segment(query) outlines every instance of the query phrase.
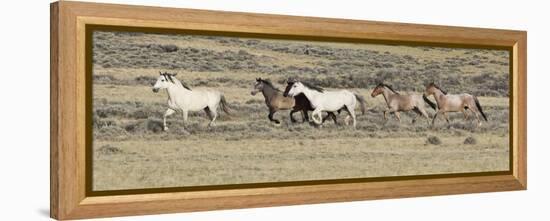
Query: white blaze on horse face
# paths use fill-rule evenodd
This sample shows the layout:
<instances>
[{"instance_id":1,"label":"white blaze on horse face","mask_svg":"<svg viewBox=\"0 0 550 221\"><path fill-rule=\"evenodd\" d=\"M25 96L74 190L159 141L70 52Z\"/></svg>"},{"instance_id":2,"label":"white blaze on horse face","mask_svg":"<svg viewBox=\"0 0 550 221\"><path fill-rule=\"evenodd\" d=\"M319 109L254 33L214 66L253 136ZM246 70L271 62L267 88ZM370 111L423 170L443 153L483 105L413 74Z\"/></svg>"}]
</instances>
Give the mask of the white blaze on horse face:
<instances>
[{"instance_id":1,"label":"white blaze on horse face","mask_svg":"<svg viewBox=\"0 0 550 221\"><path fill-rule=\"evenodd\" d=\"M301 93L303 93L304 87L305 86L301 83L299 82L295 82L297 83L294 83L290 90L289 89L288 95L293 97Z\"/></svg>"}]
</instances>

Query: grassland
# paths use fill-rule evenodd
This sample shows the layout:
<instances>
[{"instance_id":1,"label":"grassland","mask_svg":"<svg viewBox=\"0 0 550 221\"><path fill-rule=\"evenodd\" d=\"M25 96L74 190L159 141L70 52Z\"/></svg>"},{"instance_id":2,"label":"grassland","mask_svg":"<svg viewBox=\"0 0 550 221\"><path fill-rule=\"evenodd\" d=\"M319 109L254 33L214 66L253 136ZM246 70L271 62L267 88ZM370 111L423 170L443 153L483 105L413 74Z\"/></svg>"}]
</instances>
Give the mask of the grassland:
<instances>
[{"instance_id":1,"label":"grassland","mask_svg":"<svg viewBox=\"0 0 550 221\"><path fill-rule=\"evenodd\" d=\"M93 98L94 122L93 129L94 139L93 182L95 190L106 190L287 181L389 176L494 171L508 170L508 55L507 51L472 49L452 49L444 48L246 39L220 37L108 32L96 32L94 37ZM320 129L307 124L291 124L286 111L278 112L275 117L282 120L281 126L268 122L266 108L261 95L251 96L250 91L256 77L268 78L281 87L287 77L297 77L329 89L347 88L367 97L368 109L367 114L359 116L356 130L329 122ZM440 119L433 130L423 119L412 125L413 113L403 114L401 124L393 118L386 122L381 118L385 105L382 97L372 98L368 95L374 86L383 81L404 93L420 93L426 83L434 81L452 93L468 92L478 96L490 120L477 129L472 119L464 122L462 114L450 114L452 124L450 128ZM169 120L170 131L162 132L161 121L166 106L166 93L153 94L150 89L160 71L178 72L178 78L195 88L214 88L223 92L230 103L234 114L229 116L222 114L215 128L206 128L207 119L204 113L192 113L186 128L191 134L183 133L181 115L173 115ZM344 113L338 119L343 123Z\"/></svg>"}]
</instances>

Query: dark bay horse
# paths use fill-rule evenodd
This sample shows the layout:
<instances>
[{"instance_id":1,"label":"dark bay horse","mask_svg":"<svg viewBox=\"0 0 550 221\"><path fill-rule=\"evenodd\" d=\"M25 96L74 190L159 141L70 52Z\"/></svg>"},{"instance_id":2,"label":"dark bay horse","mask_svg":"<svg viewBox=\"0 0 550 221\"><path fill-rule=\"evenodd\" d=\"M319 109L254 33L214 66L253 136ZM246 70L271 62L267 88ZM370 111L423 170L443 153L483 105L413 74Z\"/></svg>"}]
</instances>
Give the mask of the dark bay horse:
<instances>
[{"instance_id":1,"label":"dark bay horse","mask_svg":"<svg viewBox=\"0 0 550 221\"><path fill-rule=\"evenodd\" d=\"M269 114L268 116L269 120L278 124L281 122L273 117L275 113L280 110L290 110L290 118L293 123L297 122L293 115L296 112L302 112L302 122L308 121L309 117L307 111L313 110L309 101L304 95L293 97L295 98L283 96L282 92L273 85L269 80L265 79L257 78L253 89L250 94L255 95L259 92L262 92L267 106L269 110ZM328 112L328 115L323 118L323 123L330 116L336 124L337 123L336 116L333 112Z\"/></svg>"},{"instance_id":2,"label":"dark bay horse","mask_svg":"<svg viewBox=\"0 0 550 221\"><path fill-rule=\"evenodd\" d=\"M382 94L386 102L387 106L387 110L384 110L384 119L388 120L387 113L394 114L400 123L401 120L399 112L414 111L418 116L422 116L426 118L428 125L429 123L429 117L425 109L425 102L421 95L408 95L401 94L388 85L383 83L379 83L374 89L371 94L372 98ZM427 100L431 107L435 109L435 105L431 101ZM416 116L412 122L415 123L416 121Z\"/></svg>"},{"instance_id":3,"label":"dark bay horse","mask_svg":"<svg viewBox=\"0 0 550 221\"><path fill-rule=\"evenodd\" d=\"M480 127L482 123L478 115L481 114L485 121L487 121L487 117L483 111L481 106L477 97L466 93L458 94L449 94L434 83L432 82L426 86L425 96L429 96L433 95L436 101L438 109L439 109L434 116L432 121L432 125L433 125L438 115L443 115L448 123L450 123L446 112L463 112L465 120L469 119L467 111L470 110L475 116Z\"/></svg>"}]
</instances>

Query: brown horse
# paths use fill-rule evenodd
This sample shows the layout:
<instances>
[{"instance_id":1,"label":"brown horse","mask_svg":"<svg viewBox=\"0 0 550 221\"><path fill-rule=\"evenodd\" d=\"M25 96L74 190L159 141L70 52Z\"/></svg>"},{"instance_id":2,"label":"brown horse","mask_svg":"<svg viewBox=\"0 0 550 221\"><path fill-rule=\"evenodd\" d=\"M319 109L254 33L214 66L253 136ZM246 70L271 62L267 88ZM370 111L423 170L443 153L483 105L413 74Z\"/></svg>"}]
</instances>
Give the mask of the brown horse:
<instances>
[{"instance_id":1,"label":"brown horse","mask_svg":"<svg viewBox=\"0 0 550 221\"><path fill-rule=\"evenodd\" d=\"M296 112L302 112L302 122L309 121L309 117L307 111L313 110L309 101L304 95L294 97L287 97L283 96L282 92L273 85L270 81L266 79L257 78L253 89L250 94L255 95L259 92L262 92L267 106L269 110L269 114L268 116L269 120L278 124L281 122L273 117L275 113L280 110L290 110L290 118L293 123L297 122L292 115ZM323 123L330 116L336 124L337 122L335 113L329 112L328 111L328 115L323 118Z\"/></svg>"},{"instance_id":2,"label":"brown horse","mask_svg":"<svg viewBox=\"0 0 550 221\"><path fill-rule=\"evenodd\" d=\"M481 114L485 121L487 121L487 117L483 111L481 106L477 97L466 93L453 95L454 94L448 94L434 83L432 82L426 86L425 96L433 95L436 101L438 109L439 109L434 116L432 122L432 127L438 115L442 114L446 120L448 124L450 124L449 119L446 113L449 112L463 112L465 120L469 119L467 111L469 110L473 113L477 120L479 127L482 123L478 114Z\"/></svg>"},{"instance_id":3,"label":"brown horse","mask_svg":"<svg viewBox=\"0 0 550 221\"><path fill-rule=\"evenodd\" d=\"M384 119L388 120L387 115L388 112L395 115L399 122L401 123L400 112L413 111L418 114L417 116L422 116L426 118L428 125L429 123L429 117L425 109L425 103L421 95L403 95L396 91L390 86L383 83L379 83L374 89L371 94L372 98L382 94L386 102L387 106L387 110L384 110ZM433 103L428 100L431 107L434 108ZM416 117L412 120L412 124L416 122Z\"/></svg>"}]
</instances>

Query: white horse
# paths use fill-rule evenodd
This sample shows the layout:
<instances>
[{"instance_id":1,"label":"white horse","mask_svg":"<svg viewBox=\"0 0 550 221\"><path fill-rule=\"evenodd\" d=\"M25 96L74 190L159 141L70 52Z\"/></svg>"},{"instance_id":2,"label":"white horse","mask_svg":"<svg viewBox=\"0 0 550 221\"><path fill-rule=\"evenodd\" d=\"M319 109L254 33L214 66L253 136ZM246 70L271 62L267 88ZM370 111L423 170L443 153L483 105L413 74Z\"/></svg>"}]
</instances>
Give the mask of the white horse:
<instances>
[{"instance_id":1,"label":"white horse","mask_svg":"<svg viewBox=\"0 0 550 221\"><path fill-rule=\"evenodd\" d=\"M355 109L358 100L361 104L361 109L363 114L365 113L366 103L363 97L347 90L331 91L325 91L322 88L307 84L307 83L298 81L288 82L293 84L291 87L287 87L287 89L284 93L285 96L295 96L303 93L311 103L311 104L314 109L312 114L312 118L315 123L319 125L322 123L322 111L334 112L343 109L347 111L349 115L345 119L346 124L349 124L349 118L351 117L353 121L353 128L356 128L356 118Z\"/></svg>"},{"instance_id":2,"label":"white horse","mask_svg":"<svg viewBox=\"0 0 550 221\"><path fill-rule=\"evenodd\" d=\"M195 112L197 111L204 110L211 121L209 122L208 126L215 126L214 122L218 116L217 109L220 106L225 113L229 114L229 108L227 103L223 94L217 91L207 90L192 90L186 85L177 79L175 78L176 74L163 73L161 72L152 90L156 93L161 89L166 89L168 96L168 108L164 114L163 121L164 131L168 130L166 123L166 118L177 111L181 111L183 115L184 126L188 118L188 112L191 111Z\"/></svg>"}]
</instances>

